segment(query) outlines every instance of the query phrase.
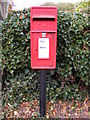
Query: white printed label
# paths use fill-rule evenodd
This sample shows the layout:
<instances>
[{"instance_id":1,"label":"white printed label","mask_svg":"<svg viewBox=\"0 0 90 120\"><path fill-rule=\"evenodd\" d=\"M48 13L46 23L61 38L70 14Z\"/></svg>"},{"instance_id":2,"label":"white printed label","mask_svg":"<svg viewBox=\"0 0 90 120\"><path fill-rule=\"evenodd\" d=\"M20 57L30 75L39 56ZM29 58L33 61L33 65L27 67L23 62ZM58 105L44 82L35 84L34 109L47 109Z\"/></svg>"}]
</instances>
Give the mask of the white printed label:
<instances>
[{"instance_id":1,"label":"white printed label","mask_svg":"<svg viewBox=\"0 0 90 120\"><path fill-rule=\"evenodd\" d=\"M49 59L49 38L39 38L38 41L38 58L41 59Z\"/></svg>"}]
</instances>

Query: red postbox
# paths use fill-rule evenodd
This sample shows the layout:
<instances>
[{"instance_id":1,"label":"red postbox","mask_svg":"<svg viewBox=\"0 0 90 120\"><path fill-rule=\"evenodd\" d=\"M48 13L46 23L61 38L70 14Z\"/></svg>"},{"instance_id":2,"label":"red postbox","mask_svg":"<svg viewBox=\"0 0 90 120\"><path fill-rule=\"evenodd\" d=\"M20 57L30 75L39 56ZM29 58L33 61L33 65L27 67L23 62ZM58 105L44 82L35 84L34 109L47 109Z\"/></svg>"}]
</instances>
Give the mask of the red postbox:
<instances>
[{"instance_id":1,"label":"red postbox","mask_svg":"<svg viewBox=\"0 0 90 120\"><path fill-rule=\"evenodd\" d=\"M56 7L52 7L48 6L50 7L32 7L31 10L31 16L30 20L31 24L31 31L30 29L31 35L31 68L34 69L55 69L56 67L56 54L57 38L57 9Z\"/></svg>"}]
</instances>

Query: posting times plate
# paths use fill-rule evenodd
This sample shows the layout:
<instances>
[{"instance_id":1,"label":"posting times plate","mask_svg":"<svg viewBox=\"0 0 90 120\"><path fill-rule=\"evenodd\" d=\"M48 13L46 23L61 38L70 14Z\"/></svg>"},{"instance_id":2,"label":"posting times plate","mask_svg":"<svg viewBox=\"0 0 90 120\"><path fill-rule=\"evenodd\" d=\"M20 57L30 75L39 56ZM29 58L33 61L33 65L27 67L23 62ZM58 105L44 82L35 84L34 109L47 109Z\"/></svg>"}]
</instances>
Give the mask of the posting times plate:
<instances>
[{"instance_id":1,"label":"posting times plate","mask_svg":"<svg viewBox=\"0 0 90 120\"><path fill-rule=\"evenodd\" d=\"M38 41L38 58L41 59L49 59L49 38L39 38Z\"/></svg>"}]
</instances>

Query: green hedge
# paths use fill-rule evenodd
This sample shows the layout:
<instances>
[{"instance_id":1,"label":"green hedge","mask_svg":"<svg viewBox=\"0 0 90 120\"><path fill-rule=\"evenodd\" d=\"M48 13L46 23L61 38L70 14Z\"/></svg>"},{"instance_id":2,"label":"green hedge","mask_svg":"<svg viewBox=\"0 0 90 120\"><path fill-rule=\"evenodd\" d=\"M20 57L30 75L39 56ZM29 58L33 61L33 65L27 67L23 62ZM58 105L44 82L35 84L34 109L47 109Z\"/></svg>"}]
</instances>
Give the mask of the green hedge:
<instances>
[{"instance_id":1,"label":"green hedge","mask_svg":"<svg viewBox=\"0 0 90 120\"><path fill-rule=\"evenodd\" d=\"M89 33L87 30L89 25L88 24L88 17L82 14L72 13L58 12L57 31L57 65L56 70L48 71L47 78L47 100L52 99L56 100L57 98L67 100L77 99L79 100L84 98L86 94L85 90L81 88L83 87L81 86L87 87L89 83L90 85L89 76L89 46L90 48L89 39ZM3 27L2 29L3 33L2 38L3 53L2 56L3 78L3 92L5 103L10 102L8 103L13 104L14 107L16 107L18 102L27 101L36 97L39 98L39 72L36 70L31 70L30 65L30 13L30 8L29 10L17 11L12 12L8 17L3 23Z\"/></svg>"},{"instance_id":2,"label":"green hedge","mask_svg":"<svg viewBox=\"0 0 90 120\"><path fill-rule=\"evenodd\" d=\"M68 13L69 14L63 13L62 12L58 14L58 34L57 32L58 42L57 59L57 65L60 71L59 73L60 73L61 78L65 78L69 76L70 75L74 75L76 80L76 78L80 78L83 82L84 81L86 85L88 85L89 75L89 46L90 48L89 39L89 33L85 30L88 29L88 18L85 16L81 14L75 13L76 14Z\"/></svg>"}]
</instances>

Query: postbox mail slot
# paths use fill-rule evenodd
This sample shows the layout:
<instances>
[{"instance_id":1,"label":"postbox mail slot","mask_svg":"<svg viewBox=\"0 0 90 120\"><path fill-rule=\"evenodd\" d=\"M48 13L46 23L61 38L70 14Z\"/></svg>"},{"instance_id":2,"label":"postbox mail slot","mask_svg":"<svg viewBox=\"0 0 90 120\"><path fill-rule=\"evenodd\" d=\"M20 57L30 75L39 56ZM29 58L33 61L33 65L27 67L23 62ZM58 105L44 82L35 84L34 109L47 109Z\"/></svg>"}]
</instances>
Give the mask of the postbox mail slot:
<instances>
[{"instance_id":1,"label":"postbox mail slot","mask_svg":"<svg viewBox=\"0 0 90 120\"><path fill-rule=\"evenodd\" d=\"M55 19L56 18L47 17L49 18L44 17L46 18L42 17L41 18L39 17L35 18L33 18L33 21L54 21Z\"/></svg>"}]
</instances>

